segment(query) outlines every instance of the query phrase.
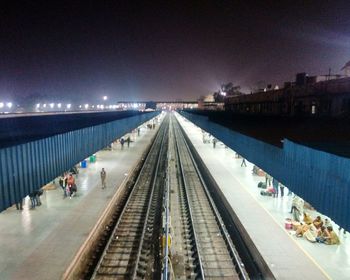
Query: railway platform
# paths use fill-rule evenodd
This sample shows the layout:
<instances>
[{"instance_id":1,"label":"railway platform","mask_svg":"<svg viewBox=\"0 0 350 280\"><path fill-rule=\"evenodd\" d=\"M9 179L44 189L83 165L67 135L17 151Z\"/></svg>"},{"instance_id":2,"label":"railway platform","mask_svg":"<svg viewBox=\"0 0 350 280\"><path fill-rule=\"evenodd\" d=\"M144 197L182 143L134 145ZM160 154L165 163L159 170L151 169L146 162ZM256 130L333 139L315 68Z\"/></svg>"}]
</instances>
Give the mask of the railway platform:
<instances>
[{"instance_id":1,"label":"railway platform","mask_svg":"<svg viewBox=\"0 0 350 280\"><path fill-rule=\"evenodd\" d=\"M77 197L63 199L63 192L56 182L56 188L52 190L46 190L41 197L42 205L30 211L30 202L28 196L25 200L22 211L17 211L15 205L0 213L0 279L60 279L81 246L84 242L116 190L121 185L127 174L138 162L144 151L149 144L157 129L150 129L144 124L140 130L140 135L136 132L131 135L132 141L128 149L126 142L122 150L120 144L114 144L112 150L102 150L97 153L97 162L89 164L87 168L80 168L76 181L78 188ZM107 185L106 189L101 189L100 170L106 168L107 176Z\"/></svg>"},{"instance_id":2,"label":"railway platform","mask_svg":"<svg viewBox=\"0 0 350 280\"><path fill-rule=\"evenodd\" d=\"M341 245L327 245L310 242L303 238L298 238L290 231L284 229L285 218L291 218L290 210L293 196L287 196L289 190L285 190L284 197L274 197L261 196L257 184L266 179L252 174L253 164L247 161L247 166L241 166L243 158L237 159L234 151L228 148L223 143L217 142L215 149L212 144L204 141L202 130L178 114L177 117L188 136L217 183L220 189L240 221L250 239L259 252L267 266L276 279L349 279L350 271L350 237L349 233L338 232L338 226L333 223L333 227L340 238ZM306 210L313 217L320 215L324 218L325 216L313 210Z\"/></svg>"}]
</instances>

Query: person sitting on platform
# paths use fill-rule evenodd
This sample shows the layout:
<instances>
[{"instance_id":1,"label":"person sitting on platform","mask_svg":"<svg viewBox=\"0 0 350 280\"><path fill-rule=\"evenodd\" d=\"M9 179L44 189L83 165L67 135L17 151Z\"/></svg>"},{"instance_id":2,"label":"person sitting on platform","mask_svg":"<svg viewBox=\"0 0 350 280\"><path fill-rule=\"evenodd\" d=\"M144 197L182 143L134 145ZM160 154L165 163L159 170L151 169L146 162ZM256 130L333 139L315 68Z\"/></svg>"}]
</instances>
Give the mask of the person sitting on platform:
<instances>
[{"instance_id":1,"label":"person sitting on platform","mask_svg":"<svg viewBox=\"0 0 350 280\"><path fill-rule=\"evenodd\" d=\"M316 237L318 236L318 231L316 227L311 223L309 226L309 228L303 235L307 240L313 243L317 242L316 241Z\"/></svg>"},{"instance_id":2,"label":"person sitting on platform","mask_svg":"<svg viewBox=\"0 0 350 280\"><path fill-rule=\"evenodd\" d=\"M302 237L306 231L308 231L310 228L310 226L306 224L302 224L302 222L298 227L297 225L296 231L295 233L297 237Z\"/></svg>"},{"instance_id":3,"label":"person sitting on platform","mask_svg":"<svg viewBox=\"0 0 350 280\"><path fill-rule=\"evenodd\" d=\"M313 223L313 221L311 216L305 212L304 211L303 221L307 224L309 225Z\"/></svg>"},{"instance_id":4,"label":"person sitting on platform","mask_svg":"<svg viewBox=\"0 0 350 280\"><path fill-rule=\"evenodd\" d=\"M332 227L330 225L328 228L327 226L328 233L329 231L329 236L325 238L325 244L330 245L336 245L340 244L340 241L336 233L334 232Z\"/></svg>"},{"instance_id":5,"label":"person sitting on platform","mask_svg":"<svg viewBox=\"0 0 350 280\"><path fill-rule=\"evenodd\" d=\"M316 236L316 241L320 243L324 243L326 239L330 237L330 235L326 227L325 226L321 226L321 228L319 232L317 238Z\"/></svg>"},{"instance_id":6,"label":"person sitting on platform","mask_svg":"<svg viewBox=\"0 0 350 280\"><path fill-rule=\"evenodd\" d=\"M318 229L320 229L323 224L323 222L320 216L317 216L315 220L313 222L314 226Z\"/></svg>"}]
</instances>

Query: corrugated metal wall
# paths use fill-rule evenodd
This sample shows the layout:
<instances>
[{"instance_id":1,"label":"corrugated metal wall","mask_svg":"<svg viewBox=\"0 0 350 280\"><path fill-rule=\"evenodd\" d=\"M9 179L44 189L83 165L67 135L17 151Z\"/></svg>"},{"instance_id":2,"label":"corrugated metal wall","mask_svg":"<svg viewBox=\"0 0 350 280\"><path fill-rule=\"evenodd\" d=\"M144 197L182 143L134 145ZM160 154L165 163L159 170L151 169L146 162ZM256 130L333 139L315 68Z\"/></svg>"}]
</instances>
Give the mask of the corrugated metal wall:
<instances>
[{"instance_id":1,"label":"corrugated metal wall","mask_svg":"<svg viewBox=\"0 0 350 280\"><path fill-rule=\"evenodd\" d=\"M212 122L205 116L185 112L181 112L182 115L223 142L228 146L252 162L266 171L289 188L295 193L303 198L310 203L320 212L328 216L343 228L350 230L350 217L348 208L350 204L350 159L341 157L320 151L285 140L284 141L283 149L271 145L236 132Z\"/></svg>"},{"instance_id":2,"label":"corrugated metal wall","mask_svg":"<svg viewBox=\"0 0 350 280\"><path fill-rule=\"evenodd\" d=\"M111 143L114 139L118 138L145 122L159 114L159 112L152 112L110 122L103 124L76 130L35 141L11 147L0 149L0 212L35 190L46 184L82 160Z\"/></svg>"}]
</instances>

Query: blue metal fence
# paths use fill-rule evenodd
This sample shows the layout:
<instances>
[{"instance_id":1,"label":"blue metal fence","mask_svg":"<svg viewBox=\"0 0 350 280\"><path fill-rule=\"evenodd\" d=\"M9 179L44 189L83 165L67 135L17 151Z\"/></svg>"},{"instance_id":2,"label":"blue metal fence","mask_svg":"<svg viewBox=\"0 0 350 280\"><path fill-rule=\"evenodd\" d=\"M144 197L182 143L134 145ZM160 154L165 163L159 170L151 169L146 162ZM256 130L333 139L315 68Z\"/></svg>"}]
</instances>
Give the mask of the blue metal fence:
<instances>
[{"instance_id":1,"label":"blue metal fence","mask_svg":"<svg viewBox=\"0 0 350 280\"><path fill-rule=\"evenodd\" d=\"M0 211L1 211L12 205L33 191L46 184L82 160L111 143L115 139L120 137L141 124L156 116L160 112L151 112L146 114L141 114L94 126L80 129L19 145L6 148L0 149Z\"/></svg>"},{"instance_id":2,"label":"blue metal fence","mask_svg":"<svg viewBox=\"0 0 350 280\"><path fill-rule=\"evenodd\" d=\"M266 171L298 195L310 203L320 212L330 217L338 224L345 229L350 230L350 216L347 211L350 204L350 159L341 157L294 143L285 138L282 149L231 130L216 123L209 121L207 116L193 114L186 112L179 112L185 117L200 127L213 135L238 153Z\"/></svg>"}]
</instances>

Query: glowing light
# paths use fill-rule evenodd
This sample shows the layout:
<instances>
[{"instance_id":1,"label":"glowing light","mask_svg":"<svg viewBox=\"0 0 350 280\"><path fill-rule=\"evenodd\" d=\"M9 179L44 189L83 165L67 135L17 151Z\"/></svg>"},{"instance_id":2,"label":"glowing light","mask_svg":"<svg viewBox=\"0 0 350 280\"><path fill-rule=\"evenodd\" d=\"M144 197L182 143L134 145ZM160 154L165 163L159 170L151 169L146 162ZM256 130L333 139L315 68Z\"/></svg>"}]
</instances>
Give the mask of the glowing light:
<instances>
[{"instance_id":1,"label":"glowing light","mask_svg":"<svg viewBox=\"0 0 350 280\"><path fill-rule=\"evenodd\" d=\"M9 102L6 104L8 108L10 108L14 105L10 102Z\"/></svg>"},{"instance_id":2,"label":"glowing light","mask_svg":"<svg viewBox=\"0 0 350 280\"><path fill-rule=\"evenodd\" d=\"M89 108L89 104L85 104L84 106L86 110L87 109Z\"/></svg>"},{"instance_id":3,"label":"glowing light","mask_svg":"<svg viewBox=\"0 0 350 280\"><path fill-rule=\"evenodd\" d=\"M103 109L104 109L104 105L100 105L100 108Z\"/></svg>"},{"instance_id":4,"label":"glowing light","mask_svg":"<svg viewBox=\"0 0 350 280\"><path fill-rule=\"evenodd\" d=\"M37 105L36 103L36 108L40 108L40 103L38 103Z\"/></svg>"},{"instance_id":5,"label":"glowing light","mask_svg":"<svg viewBox=\"0 0 350 280\"><path fill-rule=\"evenodd\" d=\"M71 104L67 104L66 106L68 110L69 109L71 108Z\"/></svg>"},{"instance_id":6,"label":"glowing light","mask_svg":"<svg viewBox=\"0 0 350 280\"><path fill-rule=\"evenodd\" d=\"M60 103L58 103L57 106L59 108L61 108L62 104Z\"/></svg>"},{"instance_id":7,"label":"glowing light","mask_svg":"<svg viewBox=\"0 0 350 280\"><path fill-rule=\"evenodd\" d=\"M54 108L55 103L54 105L54 103L50 103L49 107L50 105L50 108Z\"/></svg>"},{"instance_id":8,"label":"glowing light","mask_svg":"<svg viewBox=\"0 0 350 280\"><path fill-rule=\"evenodd\" d=\"M107 96L103 96L103 100L107 101L106 100L109 98Z\"/></svg>"},{"instance_id":9,"label":"glowing light","mask_svg":"<svg viewBox=\"0 0 350 280\"><path fill-rule=\"evenodd\" d=\"M4 103L2 102L0 102L0 108L3 108L4 107Z\"/></svg>"}]
</instances>

